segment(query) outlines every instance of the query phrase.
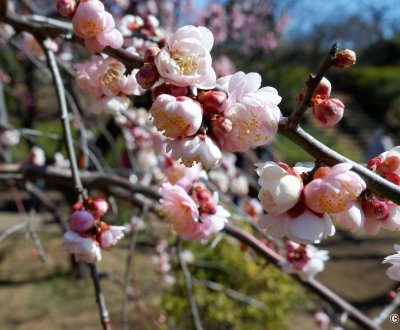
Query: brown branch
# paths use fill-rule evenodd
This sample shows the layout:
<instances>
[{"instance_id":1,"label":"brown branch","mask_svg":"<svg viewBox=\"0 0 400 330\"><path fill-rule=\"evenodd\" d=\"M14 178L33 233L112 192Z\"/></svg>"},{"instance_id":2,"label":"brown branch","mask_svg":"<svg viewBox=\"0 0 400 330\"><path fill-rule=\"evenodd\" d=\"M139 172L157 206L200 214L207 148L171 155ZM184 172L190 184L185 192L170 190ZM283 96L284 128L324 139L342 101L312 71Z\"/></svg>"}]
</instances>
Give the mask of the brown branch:
<instances>
[{"instance_id":1,"label":"brown branch","mask_svg":"<svg viewBox=\"0 0 400 330\"><path fill-rule=\"evenodd\" d=\"M336 55L338 49L338 45L336 42L331 48L326 58L323 63L318 72L315 76L311 75L306 83L307 87L306 93L301 101L297 106L295 110L289 118L289 120L287 123L290 127L294 128L298 125L301 118L305 112L310 106L311 99L313 95L316 88L324 76L324 75L331 67L335 61Z\"/></svg>"},{"instance_id":2,"label":"brown branch","mask_svg":"<svg viewBox=\"0 0 400 330\"><path fill-rule=\"evenodd\" d=\"M305 281L296 275L292 275L292 277L322 298L346 313L348 313L351 319L364 329L377 330L381 328L369 318L333 292L317 280L313 279ZM252 235L229 223L225 225L224 232L250 247L264 258L280 268L279 263L285 261L283 257L265 245Z\"/></svg>"}]
</instances>

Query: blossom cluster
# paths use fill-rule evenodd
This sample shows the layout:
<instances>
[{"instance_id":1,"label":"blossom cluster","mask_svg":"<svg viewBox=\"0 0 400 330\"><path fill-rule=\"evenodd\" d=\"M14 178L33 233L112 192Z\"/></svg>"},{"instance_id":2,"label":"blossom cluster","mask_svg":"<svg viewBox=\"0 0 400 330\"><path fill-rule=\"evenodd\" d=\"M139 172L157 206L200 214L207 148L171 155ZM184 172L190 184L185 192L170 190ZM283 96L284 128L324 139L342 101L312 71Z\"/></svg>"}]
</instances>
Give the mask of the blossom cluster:
<instances>
[{"instance_id":1,"label":"blossom cluster","mask_svg":"<svg viewBox=\"0 0 400 330\"><path fill-rule=\"evenodd\" d=\"M154 101L151 110L155 126L168 138L167 149L175 160L180 160L188 167L199 161L207 168L212 168L220 164L222 156L221 150L240 152L268 143L276 133L281 115L278 105L282 99L273 87L261 87L261 78L259 74L238 72L231 76L226 76L217 80L210 53L214 40L212 33L205 27L184 26L167 39L166 46L161 49L149 48L144 57L146 62L136 75L138 83L145 89L154 86L152 94Z\"/></svg>"},{"instance_id":2,"label":"blossom cluster","mask_svg":"<svg viewBox=\"0 0 400 330\"><path fill-rule=\"evenodd\" d=\"M124 226L111 226L107 224L100 219L108 210L108 204L106 200L101 197L96 199L87 199L84 203L80 202L73 205L73 212L70 217L69 224L70 230L65 233L63 237L63 246L65 250L73 254L76 261L81 260L90 263L94 263L101 260L101 249L109 250L116 245L118 241L124 237L123 230Z\"/></svg>"}]
</instances>

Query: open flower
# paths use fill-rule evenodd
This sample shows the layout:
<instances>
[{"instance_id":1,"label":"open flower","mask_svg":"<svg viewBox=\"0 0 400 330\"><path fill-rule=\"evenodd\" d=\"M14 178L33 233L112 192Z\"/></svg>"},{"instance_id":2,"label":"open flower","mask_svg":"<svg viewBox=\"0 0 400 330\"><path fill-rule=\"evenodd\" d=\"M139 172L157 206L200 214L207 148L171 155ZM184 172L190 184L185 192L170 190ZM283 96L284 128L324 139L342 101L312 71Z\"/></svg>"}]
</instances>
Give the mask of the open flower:
<instances>
[{"instance_id":1,"label":"open flower","mask_svg":"<svg viewBox=\"0 0 400 330\"><path fill-rule=\"evenodd\" d=\"M298 274L302 279L307 280L314 278L316 274L324 270L324 263L329 259L328 255L328 251L324 250L319 250L311 245L304 246L291 241L286 241L287 255L287 259L280 264L282 268L286 273L293 274Z\"/></svg>"},{"instance_id":2,"label":"open flower","mask_svg":"<svg viewBox=\"0 0 400 330\"><path fill-rule=\"evenodd\" d=\"M72 20L73 28L76 34L84 39L86 47L93 53L102 51L107 46L114 48L120 48L123 43L123 38L121 33L115 29L115 23L111 14L105 11L103 3L98 0L81 0L74 16Z\"/></svg>"},{"instance_id":3,"label":"open flower","mask_svg":"<svg viewBox=\"0 0 400 330\"><path fill-rule=\"evenodd\" d=\"M124 232L123 234L125 227L123 226L107 226L106 225L105 230L102 230L99 236L100 236L98 240L101 248L105 249L109 249L116 245L120 239L121 240L124 236Z\"/></svg>"},{"instance_id":4,"label":"open flower","mask_svg":"<svg viewBox=\"0 0 400 330\"><path fill-rule=\"evenodd\" d=\"M187 97L183 96L176 97L166 94L160 94L154 102L151 109L151 113L154 119L154 124L159 131L164 131L166 136L172 138L184 137L194 135L199 130L202 120L202 109L200 104Z\"/></svg>"},{"instance_id":5,"label":"open flower","mask_svg":"<svg viewBox=\"0 0 400 330\"><path fill-rule=\"evenodd\" d=\"M391 255L387 257L383 260L383 263L389 263L393 265L388 269L387 268L386 274L392 279L396 281L400 281L400 245L395 244L394 247L397 253L393 255Z\"/></svg>"},{"instance_id":6,"label":"open flower","mask_svg":"<svg viewBox=\"0 0 400 330\"><path fill-rule=\"evenodd\" d=\"M263 145L271 141L271 138L276 134L278 127L278 123L281 117L281 113L277 105L281 102L281 98L273 87L264 87L260 89L261 83L261 76L256 73L252 73L246 74L242 72L238 72L226 81L228 94L228 107L223 116L231 121L232 127L224 142L222 142L224 149L235 152L240 151L245 151L251 147Z\"/></svg>"},{"instance_id":7,"label":"open flower","mask_svg":"<svg viewBox=\"0 0 400 330\"><path fill-rule=\"evenodd\" d=\"M300 176L296 173L290 167L283 163L277 163L270 161L267 162L255 164L257 167L256 171L260 178L258 182L261 187L261 189L258 196L265 210L268 214L275 215L285 212L294 206L295 206L299 199L303 186Z\"/></svg>"},{"instance_id":8,"label":"open flower","mask_svg":"<svg viewBox=\"0 0 400 330\"><path fill-rule=\"evenodd\" d=\"M90 263L94 263L101 260L101 254L100 249L98 243L91 238L87 237L83 237L78 233L74 231L67 231L63 237L63 246L65 250L73 254L74 254L75 260L77 261L81 260Z\"/></svg>"},{"instance_id":9,"label":"open flower","mask_svg":"<svg viewBox=\"0 0 400 330\"><path fill-rule=\"evenodd\" d=\"M195 163L202 163L205 168L209 169L219 165L222 157L221 151L214 141L205 135L196 135L195 137L185 138L172 140L167 143L167 151L170 152L171 150L171 157L175 160L180 160L186 166L191 167Z\"/></svg>"},{"instance_id":10,"label":"open flower","mask_svg":"<svg viewBox=\"0 0 400 330\"><path fill-rule=\"evenodd\" d=\"M335 220L338 225L345 229L350 231L354 233L355 232L363 227L365 222L365 215L363 210L361 206L356 200L347 204L346 208L341 212L334 215Z\"/></svg>"},{"instance_id":11,"label":"open flower","mask_svg":"<svg viewBox=\"0 0 400 330\"><path fill-rule=\"evenodd\" d=\"M310 209L316 212L321 213L325 212L330 213L339 213L345 210L349 203L355 201L361 193L366 188L366 184L359 175L351 171L352 165L348 163L342 163L336 165L331 168L327 167L320 167L314 174L314 179L304 187L305 202Z\"/></svg>"},{"instance_id":12,"label":"open flower","mask_svg":"<svg viewBox=\"0 0 400 330\"><path fill-rule=\"evenodd\" d=\"M297 243L305 244L318 243L323 239L335 234L335 229L330 218L326 213L318 215L312 212L303 205L300 212L285 213L277 215L266 215L262 217L259 222L260 227L273 237L280 238L285 236Z\"/></svg>"},{"instance_id":13,"label":"open flower","mask_svg":"<svg viewBox=\"0 0 400 330\"><path fill-rule=\"evenodd\" d=\"M156 57L154 62L161 76L168 82L174 85L183 87L188 86L192 86L204 89L211 89L215 87L216 81L216 76L212 66L212 61L210 53L214 40L212 33L207 28L188 25L179 29L171 36L167 40L167 44L159 53Z\"/></svg>"}]
</instances>

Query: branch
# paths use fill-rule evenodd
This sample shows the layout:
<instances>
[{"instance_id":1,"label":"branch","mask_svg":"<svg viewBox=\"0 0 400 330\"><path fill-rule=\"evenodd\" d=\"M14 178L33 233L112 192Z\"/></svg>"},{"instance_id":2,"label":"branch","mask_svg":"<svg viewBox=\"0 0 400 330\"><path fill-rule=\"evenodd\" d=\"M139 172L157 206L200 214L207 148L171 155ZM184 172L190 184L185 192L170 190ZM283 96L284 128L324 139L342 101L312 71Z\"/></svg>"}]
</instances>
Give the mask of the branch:
<instances>
[{"instance_id":1,"label":"branch","mask_svg":"<svg viewBox=\"0 0 400 330\"><path fill-rule=\"evenodd\" d=\"M330 166L346 162L352 164L353 166L352 170L363 177L369 189L374 192L389 199L394 202L400 205L400 187L381 177L365 167L354 162L329 148L306 132L300 127L291 128L287 126L287 118L283 118L279 126L279 132L297 145L302 149L307 152L317 160L322 162Z\"/></svg>"},{"instance_id":2,"label":"branch","mask_svg":"<svg viewBox=\"0 0 400 330\"><path fill-rule=\"evenodd\" d=\"M305 112L310 106L311 99L313 95L316 88L320 82L324 75L330 68L333 64L335 60L338 48L338 44L336 42L331 48L326 58L323 63L318 72L315 76L311 74L306 84L307 88L306 92L301 102L297 106L295 110L289 118L289 122L288 123L290 127L294 128L298 125L301 118Z\"/></svg>"},{"instance_id":3,"label":"branch","mask_svg":"<svg viewBox=\"0 0 400 330\"><path fill-rule=\"evenodd\" d=\"M96 297L96 301L98 305L99 309L100 317L103 330L111 330L110 320L108 311L106 305L104 296L101 287L100 283L99 276L96 265L94 264L90 264L91 275L93 282L95 290Z\"/></svg>"},{"instance_id":4,"label":"branch","mask_svg":"<svg viewBox=\"0 0 400 330\"><path fill-rule=\"evenodd\" d=\"M74 181L75 188L81 200L85 199L87 197L87 193L82 184L79 176L79 172L75 153L73 145L73 141L71 131L64 87L63 84L55 57L53 52L49 46L50 39L47 39L41 42L44 49L48 65L50 69L56 89L58 101L61 112L61 119L63 127L64 139L72 172L72 176Z\"/></svg>"},{"instance_id":5,"label":"branch","mask_svg":"<svg viewBox=\"0 0 400 330\"><path fill-rule=\"evenodd\" d=\"M189 301L194 324L196 330L203 330L198 309L197 306L194 295L191 275L184 259L182 256L182 246L181 241L178 237L177 248L177 254L180 265L182 269L183 274Z\"/></svg>"},{"instance_id":6,"label":"branch","mask_svg":"<svg viewBox=\"0 0 400 330\"><path fill-rule=\"evenodd\" d=\"M364 329L377 330L381 328L376 324L373 321L329 289L318 281L314 279L307 281L305 281L296 275L292 275L292 277L322 298L343 311L348 313L351 319ZM255 251L259 253L262 257L271 262L280 268L279 263L285 260L283 257L262 243L252 235L231 224L226 224L224 230L229 235L250 247Z\"/></svg>"}]
</instances>

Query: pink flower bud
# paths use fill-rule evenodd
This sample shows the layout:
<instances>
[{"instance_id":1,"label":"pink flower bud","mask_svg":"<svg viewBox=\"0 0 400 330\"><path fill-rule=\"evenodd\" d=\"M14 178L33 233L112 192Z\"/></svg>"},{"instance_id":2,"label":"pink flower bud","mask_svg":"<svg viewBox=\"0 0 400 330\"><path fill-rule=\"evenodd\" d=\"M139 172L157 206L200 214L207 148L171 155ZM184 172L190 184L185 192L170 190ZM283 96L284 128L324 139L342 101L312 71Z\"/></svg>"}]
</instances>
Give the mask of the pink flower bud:
<instances>
[{"instance_id":1,"label":"pink flower bud","mask_svg":"<svg viewBox=\"0 0 400 330\"><path fill-rule=\"evenodd\" d=\"M354 51L347 49L340 51L336 54L336 57L333 65L336 67L342 68L346 68L356 63L356 55Z\"/></svg>"},{"instance_id":2,"label":"pink flower bud","mask_svg":"<svg viewBox=\"0 0 400 330\"><path fill-rule=\"evenodd\" d=\"M198 202L199 206L200 213L215 214L217 210L216 209L217 206L214 200L212 193L208 190L204 184L198 183L193 188L193 195L194 199Z\"/></svg>"},{"instance_id":3,"label":"pink flower bud","mask_svg":"<svg viewBox=\"0 0 400 330\"><path fill-rule=\"evenodd\" d=\"M96 217L100 217L106 213L108 211L109 207L108 202L103 198L98 198L94 200L92 206L92 212L94 213Z\"/></svg>"},{"instance_id":4,"label":"pink flower bud","mask_svg":"<svg viewBox=\"0 0 400 330\"><path fill-rule=\"evenodd\" d=\"M322 79L316 88L314 92L313 98L326 99L330 97L331 91L331 84L329 80L324 77Z\"/></svg>"},{"instance_id":5,"label":"pink flower bud","mask_svg":"<svg viewBox=\"0 0 400 330\"><path fill-rule=\"evenodd\" d=\"M61 15L65 17L71 17L75 14L77 6L77 4L75 0L57 0L57 9L60 14Z\"/></svg>"},{"instance_id":6,"label":"pink flower bud","mask_svg":"<svg viewBox=\"0 0 400 330\"><path fill-rule=\"evenodd\" d=\"M223 145L225 140L231 131L233 126L232 122L228 119L222 116L217 115L213 115L212 117L211 115L211 130L212 134L216 139L220 145Z\"/></svg>"},{"instance_id":7,"label":"pink flower bud","mask_svg":"<svg viewBox=\"0 0 400 330\"><path fill-rule=\"evenodd\" d=\"M104 230L100 233L98 240L100 244L100 247L104 249L109 249L116 245L120 239L121 240L124 236L123 230L124 232L125 227L121 226L106 226Z\"/></svg>"},{"instance_id":8,"label":"pink flower bud","mask_svg":"<svg viewBox=\"0 0 400 330\"><path fill-rule=\"evenodd\" d=\"M369 216L367 215L373 216L378 219L384 219L387 217L389 210L388 205L388 201L382 197L377 195L374 195L365 200L363 204L363 209L367 216Z\"/></svg>"},{"instance_id":9,"label":"pink flower bud","mask_svg":"<svg viewBox=\"0 0 400 330\"><path fill-rule=\"evenodd\" d=\"M160 48L156 47L150 47L146 49L144 53L144 61L147 62L153 63L155 58L160 51Z\"/></svg>"},{"instance_id":10,"label":"pink flower bud","mask_svg":"<svg viewBox=\"0 0 400 330\"><path fill-rule=\"evenodd\" d=\"M73 212L70 218L70 228L71 230L81 234L84 233L92 227L94 223L95 219L91 213L87 211L77 211Z\"/></svg>"},{"instance_id":11,"label":"pink flower bud","mask_svg":"<svg viewBox=\"0 0 400 330\"><path fill-rule=\"evenodd\" d=\"M152 65L145 65L138 71L136 75L136 79L138 83L142 88L146 89L150 88L156 83L159 78L159 74L156 68Z\"/></svg>"},{"instance_id":12,"label":"pink flower bud","mask_svg":"<svg viewBox=\"0 0 400 330\"><path fill-rule=\"evenodd\" d=\"M332 98L328 98L318 102L314 104L313 111L314 116L322 125L327 126L331 126L339 122L343 116L344 108L344 104L340 100Z\"/></svg>"},{"instance_id":13,"label":"pink flower bud","mask_svg":"<svg viewBox=\"0 0 400 330\"><path fill-rule=\"evenodd\" d=\"M199 97L199 101L203 103L203 107L208 111L212 113L219 113L217 114L223 113L226 109L228 105L227 98L226 94L222 91L207 91L209 92L204 92L200 93Z\"/></svg>"},{"instance_id":14,"label":"pink flower bud","mask_svg":"<svg viewBox=\"0 0 400 330\"><path fill-rule=\"evenodd\" d=\"M153 88L152 93L152 99L154 102L157 98L159 96L163 94L167 94L169 93L169 89L165 82L162 84L157 86Z\"/></svg>"},{"instance_id":15,"label":"pink flower bud","mask_svg":"<svg viewBox=\"0 0 400 330\"><path fill-rule=\"evenodd\" d=\"M188 94L188 88L186 87L181 87L173 85L169 85L168 87L169 91L169 95L170 94L176 97L183 96L187 96Z\"/></svg>"}]
</instances>

